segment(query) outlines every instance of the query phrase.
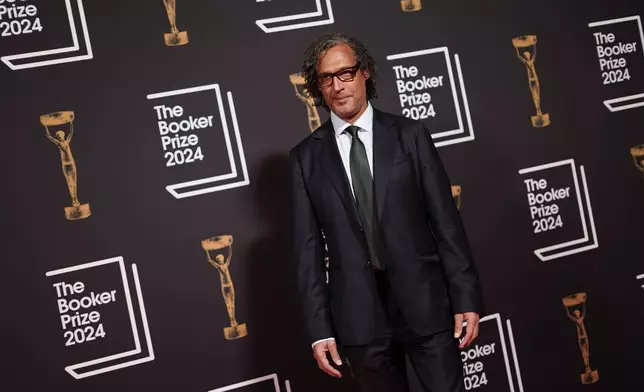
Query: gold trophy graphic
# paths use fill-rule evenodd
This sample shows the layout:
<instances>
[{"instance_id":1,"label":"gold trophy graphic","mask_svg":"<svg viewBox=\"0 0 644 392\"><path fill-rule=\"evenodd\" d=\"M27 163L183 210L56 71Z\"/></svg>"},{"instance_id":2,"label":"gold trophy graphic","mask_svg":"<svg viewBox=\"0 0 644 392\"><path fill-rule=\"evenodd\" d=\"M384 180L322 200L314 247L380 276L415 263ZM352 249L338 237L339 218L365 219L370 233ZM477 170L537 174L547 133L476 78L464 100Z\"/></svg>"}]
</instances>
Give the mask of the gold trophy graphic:
<instances>
[{"instance_id":1,"label":"gold trophy graphic","mask_svg":"<svg viewBox=\"0 0 644 392\"><path fill-rule=\"evenodd\" d=\"M460 185L454 185L452 186L451 187L451 192L457 207L460 211L461 201L461 197L462 189Z\"/></svg>"},{"instance_id":2,"label":"gold trophy graphic","mask_svg":"<svg viewBox=\"0 0 644 392\"><path fill-rule=\"evenodd\" d=\"M400 0L401 7L402 11L407 12L413 12L421 10L422 8L421 0Z\"/></svg>"},{"instance_id":3,"label":"gold trophy graphic","mask_svg":"<svg viewBox=\"0 0 644 392\"><path fill-rule=\"evenodd\" d=\"M636 167L644 174L644 145L638 145L631 148L630 149L631 156L632 156Z\"/></svg>"},{"instance_id":4,"label":"gold trophy graphic","mask_svg":"<svg viewBox=\"0 0 644 392\"><path fill-rule=\"evenodd\" d=\"M540 97L540 85L535 66L536 56L536 49L537 37L533 35L514 37L512 40L513 45L516 49L518 58L522 61L527 68L529 83L536 110L536 115L531 117L533 127L539 128L548 126L550 123L550 118L548 113L544 114L541 110Z\"/></svg>"},{"instance_id":5,"label":"gold trophy graphic","mask_svg":"<svg viewBox=\"0 0 644 392\"><path fill-rule=\"evenodd\" d=\"M242 338L248 335L246 324L244 323L239 324L236 320L235 315L235 295L233 282L230 274L229 267L232 256L232 247L233 239L232 235L223 235L203 240L201 244L207 255L209 263L215 267L219 271L221 283L221 290L223 295L230 321L230 327L224 327L224 333L225 339L232 340ZM221 252L228 248L228 255L226 258ZM211 256L212 253L217 253L213 260Z\"/></svg>"},{"instance_id":6,"label":"gold trophy graphic","mask_svg":"<svg viewBox=\"0 0 644 392\"><path fill-rule=\"evenodd\" d=\"M180 32L176 25L176 0L163 0L171 28L171 33L165 33L164 36L165 42L167 46L178 46L187 44L189 42L188 37L187 31L182 31Z\"/></svg>"},{"instance_id":7,"label":"gold trophy graphic","mask_svg":"<svg viewBox=\"0 0 644 392\"><path fill-rule=\"evenodd\" d=\"M75 116L73 111L61 111L40 116L40 122L45 128L45 133L48 139L56 145L60 149L62 165L62 168L72 200L72 206L64 208L66 218L69 220L75 220L87 218L91 215L90 207L89 203L80 204L77 195L77 171L75 161L72 154L70 143L74 133L73 121ZM61 125L67 127L68 123L69 130L67 133L61 129Z\"/></svg>"},{"instance_id":8,"label":"gold trophy graphic","mask_svg":"<svg viewBox=\"0 0 644 392\"><path fill-rule=\"evenodd\" d=\"M321 124L320 116L316 107L313 99L308 92L305 86L305 81L304 76L300 73L298 73L289 75L290 81L293 85L295 89L296 95L305 105L307 110L307 114L310 130L312 132L316 130Z\"/></svg>"},{"instance_id":9,"label":"gold trophy graphic","mask_svg":"<svg viewBox=\"0 0 644 392\"><path fill-rule=\"evenodd\" d=\"M586 293L577 293L562 298L563 305L566 308L568 317L574 322L577 328L578 344L582 353L582 357L585 365L585 372L580 375L582 384L590 384L598 381L599 379L598 370L591 370L589 359L589 341L584 323L585 311L585 305L587 297Z\"/></svg>"}]
</instances>

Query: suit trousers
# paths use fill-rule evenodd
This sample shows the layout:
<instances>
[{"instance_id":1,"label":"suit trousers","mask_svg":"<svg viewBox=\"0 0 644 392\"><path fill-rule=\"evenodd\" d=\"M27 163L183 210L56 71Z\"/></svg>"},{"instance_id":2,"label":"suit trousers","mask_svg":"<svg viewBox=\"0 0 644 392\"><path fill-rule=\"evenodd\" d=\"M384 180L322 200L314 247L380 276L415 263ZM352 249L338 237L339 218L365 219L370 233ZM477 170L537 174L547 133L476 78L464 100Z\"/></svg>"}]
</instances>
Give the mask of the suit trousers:
<instances>
[{"instance_id":1,"label":"suit trousers","mask_svg":"<svg viewBox=\"0 0 644 392\"><path fill-rule=\"evenodd\" d=\"M392 293L386 272L374 270L378 299L376 303L376 333L373 341L366 345L356 346L345 346L344 351L350 368L355 378L360 392L409 392L406 368L406 356L408 356L413 369L425 392L465 392L462 373L462 364L458 347L458 340L453 337L453 330L442 331L429 336L418 336L408 327Z\"/></svg>"}]
</instances>

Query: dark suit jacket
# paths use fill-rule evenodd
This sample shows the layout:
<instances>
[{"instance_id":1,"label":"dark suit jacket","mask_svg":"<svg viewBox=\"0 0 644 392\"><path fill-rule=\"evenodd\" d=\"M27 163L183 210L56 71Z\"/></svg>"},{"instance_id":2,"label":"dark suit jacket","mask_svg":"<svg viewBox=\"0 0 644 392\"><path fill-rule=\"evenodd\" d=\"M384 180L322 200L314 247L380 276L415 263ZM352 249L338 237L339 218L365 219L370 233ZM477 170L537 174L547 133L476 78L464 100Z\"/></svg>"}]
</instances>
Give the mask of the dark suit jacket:
<instances>
[{"instance_id":1,"label":"dark suit jacket","mask_svg":"<svg viewBox=\"0 0 644 392\"><path fill-rule=\"evenodd\" d=\"M480 285L464 229L450 190L450 183L429 132L420 122L374 110L373 135L373 167L379 232L376 240L379 258L385 260L392 292L407 323L417 335L425 336L454 327L453 314L468 311L483 313ZM330 120L291 150L294 255L297 269L297 283L304 309L308 331L312 341L332 337L346 345L368 344L374 337L376 289L365 239L346 173L340 157L332 124ZM325 264L325 241L328 247L329 265L327 284Z\"/></svg>"}]
</instances>

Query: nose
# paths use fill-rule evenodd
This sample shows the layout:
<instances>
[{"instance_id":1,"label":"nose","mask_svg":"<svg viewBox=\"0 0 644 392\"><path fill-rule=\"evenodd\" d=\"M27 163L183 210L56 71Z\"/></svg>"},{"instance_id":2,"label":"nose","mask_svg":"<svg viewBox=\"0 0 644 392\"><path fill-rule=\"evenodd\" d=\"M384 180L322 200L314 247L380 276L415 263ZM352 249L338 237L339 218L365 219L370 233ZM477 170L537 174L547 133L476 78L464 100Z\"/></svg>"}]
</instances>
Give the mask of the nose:
<instances>
[{"instance_id":1,"label":"nose","mask_svg":"<svg viewBox=\"0 0 644 392\"><path fill-rule=\"evenodd\" d=\"M343 82L337 77L333 77L332 82L332 89L336 92L343 90L344 86L344 82Z\"/></svg>"}]
</instances>

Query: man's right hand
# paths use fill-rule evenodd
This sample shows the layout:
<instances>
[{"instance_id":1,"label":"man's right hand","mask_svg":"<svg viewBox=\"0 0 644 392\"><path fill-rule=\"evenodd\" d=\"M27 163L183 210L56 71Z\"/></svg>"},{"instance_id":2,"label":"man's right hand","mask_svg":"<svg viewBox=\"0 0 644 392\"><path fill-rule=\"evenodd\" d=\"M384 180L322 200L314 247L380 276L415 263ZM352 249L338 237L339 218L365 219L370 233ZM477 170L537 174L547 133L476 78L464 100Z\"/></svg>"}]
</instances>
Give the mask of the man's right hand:
<instances>
[{"instance_id":1,"label":"man's right hand","mask_svg":"<svg viewBox=\"0 0 644 392\"><path fill-rule=\"evenodd\" d=\"M323 371L333 377L340 378L342 377L341 373L330 364L327 354L327 351L330 355L332 360L337 366L341 366L342 362L337 349L336 342L333 340L318 342L313 348L313 354L318 364L318 367Z\"/></svg>"}]
</instances>

